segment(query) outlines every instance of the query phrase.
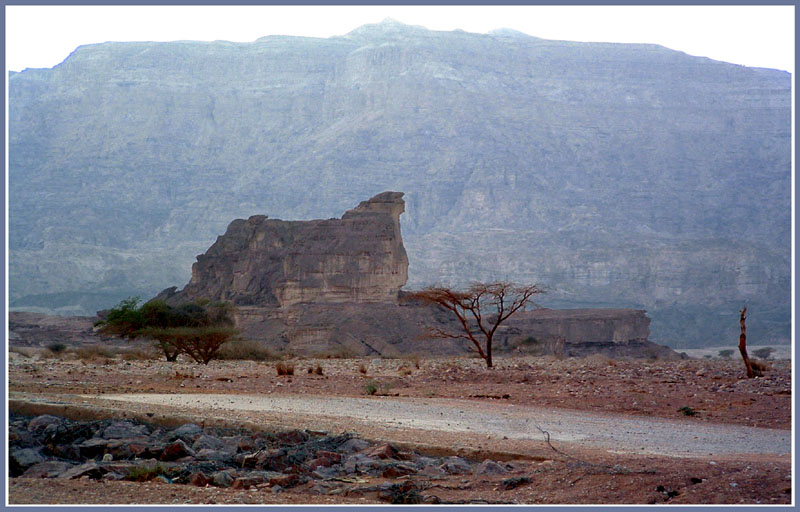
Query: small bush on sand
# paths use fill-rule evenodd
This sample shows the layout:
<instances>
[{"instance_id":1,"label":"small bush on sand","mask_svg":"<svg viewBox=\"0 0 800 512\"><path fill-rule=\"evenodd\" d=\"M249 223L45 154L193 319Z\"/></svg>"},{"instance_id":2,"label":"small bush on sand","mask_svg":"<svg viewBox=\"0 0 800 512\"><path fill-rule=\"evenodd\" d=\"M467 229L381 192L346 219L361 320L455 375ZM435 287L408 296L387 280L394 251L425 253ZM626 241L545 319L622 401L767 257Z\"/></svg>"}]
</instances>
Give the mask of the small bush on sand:
<instances>
[{"instance_id":1,"label":"small bush on sand","mask_svg":"<svg viewBox=\"0 0 800 512\"><path fill-rule=\"evenodd\" d=\"M222 346L217 355L217 359L228 360L272 361L278 359L278 356L271 350L255 340L245 339L235 339Z\"/></svg>"},{"instance_id":2,"label":"small bush on sand","mask_svg":"<svg viewBox=\"0 0 800 512\"><path fill-rule=\"evenodd\" d=\"M692 408L688 406L684 406L680 408L677 411L683 413L683 415L688 416L694 416L699 414L697 411Z\"/></svg>"},{"instance_id":3,"label":"small bush on sand","mask_svg":"<svg viewBox=\"0 0 800 512\"><path fill-rule=\"evenodd\" d=\"M725 350L720 350L718 354L721 358L728 359L731 357L734 351L731 349L723 349Z\"/></svg>"},{"instance_id":4,"label":"small bush on sand","mask_svg":"<svg viewBox=\"0 0 800 512\"><path fill-rule=\"evenodd\" d=\"M375 395L379 389L379 384L377 381L371 380L365 384L365 391L367 395Z\"/></svg>"},{"instance_id":5,"label":"small bush on sand","mask_svg":"<svg viewBox=\"0 0 800 512\"><path fill-rule=\"evenodd\" d=\"M367 374L367 369L365 365L363 364L362 363L359 367L358 371L362 374L365 375Z\"/></svg>"},{"instance_id":6,"label":"small bush on sand","mask_svg":"<svg viewBox=\"0 0 800 512\"><path fill-rule=\"evenodd\" d=\"M314 372L315 374L321 376L323 375L323 368L319 364L315 367Z\"/></svg>"},{"instance_id":7,"label":"small bush on sand","mask_svg":"<svg viewBox=\"0 0 800 512\"><path fill-rule=\"evenodd\" d=\"M135 361L154 360L159 358L159 356L154 350L145 348L139 348L135 349L127 350L121 353L121 358L126 361Z\"/></svg>"},{"instance_id":8,"label":"small bush on sand","mask_svg":"<svg viewBox=\"0 0 800 512\"><path fill-rule=\"evenodd\" d=\"M55 342L48 344L46 348L53 353L56 354L64 352L67 348L67 347L64 343L58 342Z\"/></svg>"},{"instance_id":9,"label":"small bush on sand","mask_svg":"<svg viewBox=\"0 0 800 512\"><path fill-rule=\"evenodd\" d=\"M78 347L75 351L77 358L83 361L96 361L100 359L113 359L116 354L112 349L96 345L87 345L89 346Z\"/></svg>"},{"instance_id":10,"label":"small bush on sand","mask_svg":"<svg viewBox=\"0 0 800 512\"><path fill-rule=\"evenodd\" d=\"M285 363L281 361L276 364L276 371L278 376L289 376L294 375L294 366Z\"/></svg>"}]
</instances>

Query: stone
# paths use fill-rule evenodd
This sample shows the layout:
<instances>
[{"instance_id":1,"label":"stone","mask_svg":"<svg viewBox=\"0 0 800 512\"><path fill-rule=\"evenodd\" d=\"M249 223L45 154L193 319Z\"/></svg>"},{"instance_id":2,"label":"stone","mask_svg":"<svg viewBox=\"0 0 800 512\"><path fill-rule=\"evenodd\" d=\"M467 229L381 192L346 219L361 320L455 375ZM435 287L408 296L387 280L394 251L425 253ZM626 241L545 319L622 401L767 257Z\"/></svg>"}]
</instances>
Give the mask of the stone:
<instances>
[{"instance_id":1,"label":"stone","mask_svg":"<svg viewBox=\"0 0 800 512\"><path fill-rule=\"evenodd\" d=\"M193 442L203 431L202 427L193 423L189 423L180 426L169 433L168 438L170 441L178 439L182 439L186 441Z\"/></svg>"},{"instance_id":2,"label":"stone","mask_svg":"<svg viewBox=\"0 0 800 512\"><path fill-rule=\"evenodd\" d=\"M508 473L507 469L496 462L488 459L486 459L479 465L475 469L475 474L480 475L500 475Z\"/></svg>"},{"instance_id":3,"label":"stone","mask_svg":"<svg viewBox=\"0 0 800 512\"><path fill-rule=\"evenodd\" d=\"M293 430L285 431L276 433L275 436L276 440L282 443L295 444L299 444L308 441L310 436L302 430L295 429Z\"/></svg>"},{"instance_id":4,"label":"stone","mask_svg":"<svg viewBox=\"0 0 800 512\"><path fill-rule=\"evenodd\" d=\"M452 456L445 459L444 463L439 466L445 472L453 475L460 474L469 473L472 469L470 465L467 461L460 457Z\"/></svg>"},{"instance_id":5,"label":"stone","mask_svg":"<svg viewBox=\"0 0 800 512\"><path fill-rule=\"evenodd\" d=\"M35 464L45 461L46 459L42 452L42 448L31 448L11 449L11 464L22 470L24 470Z\"/></svg>"},{"instance_id":6,"label":"stone","mask_svg":"<svg viewBox=\"0 0 800 512\"><path fill-rule=\"evenodd\" d=\"M502 485L505 490L510 490L518 487L524 485L531 483L532 479L530 477L523 476L519 477L513 477L506 479L502 480Z\"/></svg>"},{"instance_id":7,"label":"stone","mask_svg":"<svg viewBox=\"0 0 800 512\"><path fill-rule=\"evenodd\" d=\"M178 440L164 447L159 460L166 461L174 461L189 456L194 456L195 452L181 439Z\"/></svg>"},{"instance_id":8,"label":"stone","mask_svg":"<svg viewBox=\"0 0 800 512\"><path fill-rule=\"evenodd\" d=\"M372 445L368 441L358 438L353 438L344 442L338 449L343 453L354 453L359 452L366 449Z\"/></svg>"},{"instance_id":9,"label":"stone","mask_svg":"<svg viewBox=\"0 0 800 512\"><path fill-rule=\"evenodd\" d=\"M129 421L118 421L113 423L104 429L101 437L105 439L114 439L133 438L148 435L149 431L148 426L140 424L135 424Z\"/></svg>"},{"instance_id":10,"label":"stone","mask_svg":"<svg viewBox=\"0 0 800 512\"><path fill-rule=\"evenodd\" d=\"M391 464L384 466L384 467L380 475L385 478L396 478L417 473L417 469L412 466L405 464L397 463L399 464Z\"/></svg>"},{"instance_id":11,"label":"stone","mask_svg":"<svg viewBox=\"0 0 800 512\"><path fill-rule=\"evenodd\" d=\"M54 425L58 426L62 423L62 419L55 416L49 415L42 415L32 418L28 425L28 430L34 432L42 430L50 425Z\"/></svg>"},{"instance_id":12,"label":"stone","mask_svg":"<svg viewBox=\"0 0 800 512\"><path fill-rule=\"evenodd\" d=\"M189 477L189 482L193 485L199 487L204 487L208 485L212 480L202 472L193 472Z\"/></svg>"},{"instance_id":13,"label":"stone","mask_svg":"<svg viewBox=\"0 0 800 512\"><path fill-rule=\"evenodd\" d=\"M211 474L211 479L213 484L219 487L230 487L235 479L231 471L219 471Z\"/></svg>"},{"instance_id":14,"label":"stone","mask_svg":"<svg viewBox=\"0 0 800 512\"><path fill-rule=\"evenodd\" d=\"M53 460L48 460L34 464L25 470L25 472L21 476L31 478L54 478L58 476L74 466L72 463L63 461Z\"/></svg>"},{"instance_id":15,"label":"stone","mask_svg":"<svg viewBox=\"0 0 800 512\"><path fill-rule=\"evenodd\" d=\"M397 458L398 451L395 447L388 443L386 443L376 447L368 449L363 452L365 456L370 458L387 459Z\"/></svg>"},{"instance_id":16,"label":"stone","mask_svg":"<svg viewBox=\"0 0 800 512\"><path fill-rule=\"evenodd\" d=\"M64 479L75 479L87 476L92 479L99 479L108 471L94 461L77 466L73 467L64 472L59 474L57 478Z\"/></svg>"},{"instance_id":17,"label":"stone","mask_svg":"<svg viewBox=\"0 0 800 512\"><path fill-rule=\"evenodd\" d=\"M234 451L230 450L221 450L205 448L196 452L195 456L198 460L215 461L233 461L236 455Z\"/></svg>"}]
</instances>

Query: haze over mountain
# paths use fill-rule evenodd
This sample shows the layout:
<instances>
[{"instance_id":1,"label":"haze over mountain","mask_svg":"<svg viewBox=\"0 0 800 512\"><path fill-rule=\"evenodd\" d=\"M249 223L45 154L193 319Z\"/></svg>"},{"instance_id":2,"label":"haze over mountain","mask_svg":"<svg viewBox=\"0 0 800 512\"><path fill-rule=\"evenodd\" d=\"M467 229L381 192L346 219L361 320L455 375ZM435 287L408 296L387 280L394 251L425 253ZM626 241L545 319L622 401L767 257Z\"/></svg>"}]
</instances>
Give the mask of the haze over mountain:
<instances>
[{"instance_id":1,"label":"haze over mountain","mask_svg":"<svg viewBox=\"0 0 800 512\"><path fill-rule=\"evenodd\" d=\"M748 304L748 338L763 343L790 340L791 74L780 71L745 67L687 55L660 46L549 41L504 29L485 35L462 32L437 32L388 20L328 39L270 36L252 42L108 43L81 47L53 69L32 69L9 75L9 274L11 307L88 315L132 294L150 298L165 287L186 285L195 256L204 252L233 219L262 214L287 220L337 217L362 199L388 189L405 192L406 212L399 218L409 261L409 289L435 283L462 284L475 279L510 279L547 285L551 292L541 300L548 307L630 307L647 309L652 319L650 340L681 347L738 342L738 309Z\"/></svg>"}]
</instances>

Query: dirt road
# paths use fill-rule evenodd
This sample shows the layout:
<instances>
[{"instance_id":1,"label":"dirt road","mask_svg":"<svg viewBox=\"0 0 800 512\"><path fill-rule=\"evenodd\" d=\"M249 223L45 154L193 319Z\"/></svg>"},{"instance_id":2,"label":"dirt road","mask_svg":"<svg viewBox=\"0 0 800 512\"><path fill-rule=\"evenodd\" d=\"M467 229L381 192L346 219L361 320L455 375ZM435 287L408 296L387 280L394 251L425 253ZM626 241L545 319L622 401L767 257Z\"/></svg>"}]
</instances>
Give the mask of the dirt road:
<instances>
[{"instance_id":1,"label":"dirt road","mask_svg":"<svg viewBox=\"0 0 800 512\"><path fill-rule=\"evenodd\" d=\"M767 454L782 455L791 453L791 431L694 422L690 417L680 421L654 418L608 415L557 409L451 399L433 399L382 397L371 398L200 394L108 394L83 397L95 401L112 401L166 406L183 412L202 411L210 415L223 416L228 412L265 412L332 420L343 429L369 430L370 425L408 430L443 431L521 440L541 441L545 437L537 427L550 433L551 441L621 453L662 455L684 457L703 457L738 454Z\"/></svg>"}]
</instances>

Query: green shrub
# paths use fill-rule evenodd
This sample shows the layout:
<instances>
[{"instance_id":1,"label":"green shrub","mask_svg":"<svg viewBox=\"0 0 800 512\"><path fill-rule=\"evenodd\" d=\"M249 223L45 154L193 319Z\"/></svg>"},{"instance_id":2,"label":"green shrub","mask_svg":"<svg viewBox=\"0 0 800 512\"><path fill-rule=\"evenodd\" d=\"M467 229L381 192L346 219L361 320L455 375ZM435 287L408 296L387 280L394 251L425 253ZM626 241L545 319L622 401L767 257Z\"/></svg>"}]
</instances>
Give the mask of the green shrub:
<instances>
[{"instance_id":1,"label":"green shrub","mask_svg":"<svg viewBox=\"0 0 800 512\"><path fill-rule=\"evenodd\" d=\"M678 409L679 410L677 411L682 413L686 416L694 416L699 414L698 411L697 411L692 408L688 406L684 406Z\"/></svg>"},{"instance_id":2,"label":"green shrub","mask_svg":"<svg viewBox=\"0 0 800 512\"><path fill-rule=\"evenodd\" d=\"M369 380L365 385L365 391L367 395L375 395L379 389L379 387L380 387L378 382L373 380Z\"/></svg>"},{"instance_id":3,"label":"green shrub","mask_svg":"<svg viewBox=\"0 0 800 512\"><path fill-rule=\"evenodd\" d=\"M184 353L198 363L206 364L218 356L222 345L238 333L233 328L233 307L226 303L211 303L207 300L200 300L173 307L161 300L153 300L139 307L140 298L132 297L122 301L108 312L104 319L96 323L101 333L130 338L146 337L152 339L155 345L164 355L168 361L175 361L180 354Z\"/></svg>"},{"instance_id":4,"label":"green shrub","mask_svg":"<svg viewBox=\"0 0 800 512\"><path fill-rule=\"evenodd\" d=\"M753 351L753 354L757 357L764 360L768 359L775 350L773 347L765 347Z\"/></svg>"},{"instance_id":5,"label":"green shrub","mask_svg":"<svg viewBox=\"0 0 800 512\"><path fill-rule=\"evenodd\" d=\"M167 475L167 469L159 463L154 466L135 467L130 469L125 479L130 481L141 482L148 481L160 475Z\"/></svg>"}]
</instances>

